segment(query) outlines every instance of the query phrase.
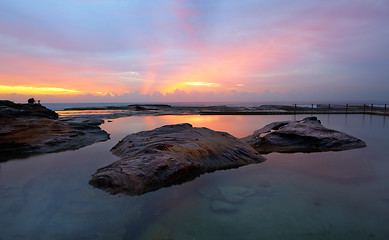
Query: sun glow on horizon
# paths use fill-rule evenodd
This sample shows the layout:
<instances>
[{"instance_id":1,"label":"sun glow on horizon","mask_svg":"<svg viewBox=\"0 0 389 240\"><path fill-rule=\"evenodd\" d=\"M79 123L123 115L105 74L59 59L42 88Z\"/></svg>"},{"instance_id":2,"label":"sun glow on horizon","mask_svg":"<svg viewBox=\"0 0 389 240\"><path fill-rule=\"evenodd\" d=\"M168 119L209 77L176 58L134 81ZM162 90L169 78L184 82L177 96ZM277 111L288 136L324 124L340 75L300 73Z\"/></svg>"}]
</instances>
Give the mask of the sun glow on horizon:
<instances>
[{"instance_id":1,"label":"sun glow on horizon","mask_svg":"<svg viewBox=\"0 0 389 240\"><path fill-rule=\"evenodd\" d=\"M83 92L76 90L72 89L68 89L53 87L42 87L22 86L10 86L0 85L0 94L10 94L14 93L21 94L40 94L61 95L76 94L80 94Z\"/></svg>"},{"instance_id":2,"label":"sun glow on horizon","mask_svg":"<svg viewBox=\"0 0 389 240\"><path fill-rule=\"evenodd\" d=\"M197 86L205 86L209 87L218 86L219 84L214 83L198 82L185 82L186 85Z\"/></svg>"},{"instance_id":3,"label":"sun glow on horizon","mask_svg":"<svg viewBox=\"0 0 389 240\"><path fill-rule=\"evenodd\" d=\"M176 83L172 82L161 87L159 90L162 94L168 94L176 92L177 90L180 91L185 92L198 91L202 92L211 90L215 92L219 91L222 84L213 82L192 81L179 81Z\"/></svg>"}]
</instances>

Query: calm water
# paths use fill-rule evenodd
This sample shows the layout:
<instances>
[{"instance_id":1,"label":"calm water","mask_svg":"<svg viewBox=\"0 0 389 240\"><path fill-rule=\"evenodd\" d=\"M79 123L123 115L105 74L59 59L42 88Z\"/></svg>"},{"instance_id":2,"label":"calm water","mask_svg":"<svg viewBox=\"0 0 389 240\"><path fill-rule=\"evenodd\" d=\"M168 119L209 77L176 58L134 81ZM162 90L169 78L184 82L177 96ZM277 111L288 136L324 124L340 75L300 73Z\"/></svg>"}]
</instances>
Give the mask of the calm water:
<instances>
[{"instance_id":1,"label":"calm water","mask_svg":"<svg viewBox=\"0 0 389 240\"><path fill-rule=\"evenodd\" d=\"M180 116L134 117L116 119L101 126L111 134L111 140L74 151L42 155L20 160L13 160L0 164L0 239L190 239L376 239L389 239L389 144L389 119L379 116L345 115L317 115L324 125L348 133L367 142L368 148L339 152L304 154L272 154L264 156L269 160L263 163L203 175L191 182L135 197L110 195L88 185L88 181L96 169L117 160L108 150L129 133L151 129L162 125L188 122L196 126L204 126L216 130L227 131L238 137L243 137L270 122L285 120L294 120L294 116ZM215 210L222 204L233 210ZM229 203L231 198L239 201ZM299 115L298 120L306 116Z\"/></svg>"}]
</instances>

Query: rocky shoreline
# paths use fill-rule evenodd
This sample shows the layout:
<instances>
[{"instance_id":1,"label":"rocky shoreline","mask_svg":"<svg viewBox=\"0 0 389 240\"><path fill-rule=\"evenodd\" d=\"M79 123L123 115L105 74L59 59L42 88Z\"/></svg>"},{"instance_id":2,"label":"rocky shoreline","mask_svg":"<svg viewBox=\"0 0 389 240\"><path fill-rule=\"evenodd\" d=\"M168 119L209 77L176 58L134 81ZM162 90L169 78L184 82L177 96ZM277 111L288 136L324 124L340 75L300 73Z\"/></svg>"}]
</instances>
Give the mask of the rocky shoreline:
<instances>
[{"instance_id":1,"label":"rocky shoreline","mask_svg":"<svg viewBox=\"0 0 389 240\"><path fill-rule=\"evenodd\" d=\"M100 119L73 118L63 119L58 119L57 113L38 104L18 104L8 101L0 101L0 162L18 158L23 158L42 153L48 153L79 149L97 142L109 139L109 134L99 127L104 121Z\"/></svg>"},{"instance_id":2,"label":"rocky shoreline","mask_svg":"<svg viewBox=\"0 0 389 240\"><path fill-rule=\"evenodd\" d=\"M265 105L245 107L239 106L227 106L223 105L209 106L173 106L165 104L133 104L131 105L98 107L72 108L66 108L62 113L70 112L74 113L84 111L95 111L95 116L99 116L103 111L107 118L114 118L138 115L150 115L154 116L159 115L186 115L190 114L211 115L288 115L311 114L360 114L383 115L388 115L386 107L379 106L355 105L340 105L320 104L304 105L300 106L296 105L292 106L288 105Z\"/></svg>"},{"instance_id":3,"label":"rocky shoreline","mask_svg":"<svg viewBox=\"0 0 389 240\"><path fill-rule=\"evenodd\" d=\"M129 135L119 142L111 151L122 159L98 170L92 177L89 183L94 186L113 194L121 193L131 195L139 195L165 187L191 180L202 174L218 170L235 168L249 164L264 162L265 158L260 155L275 152L287 153L306 152L337 151L365 147L365 143L361 140L340 132L323 127L317 117L311 117L298 121L274 122L256 131L252 135L239 139L225 132L219 132L204 128L194 128L189 123L164 126L153 130L145 131ZM35 154L56 152L77 149L101 141L109 140L109 134L98 127L108 118L114 118L137 115L179 115L234 111L244 113L250 109L242 107L228 107L224 106L204 107L172 107L168 105L131 105L114 109L96 109L96 114L65 116L59 117L57 113L38 104L18 104L8 101L0 101L0 162L16 158L28 157ZM114 111L108 113L98 111ZM81 109L72 111L86 111Z\"/></svg>"}]
</instances>

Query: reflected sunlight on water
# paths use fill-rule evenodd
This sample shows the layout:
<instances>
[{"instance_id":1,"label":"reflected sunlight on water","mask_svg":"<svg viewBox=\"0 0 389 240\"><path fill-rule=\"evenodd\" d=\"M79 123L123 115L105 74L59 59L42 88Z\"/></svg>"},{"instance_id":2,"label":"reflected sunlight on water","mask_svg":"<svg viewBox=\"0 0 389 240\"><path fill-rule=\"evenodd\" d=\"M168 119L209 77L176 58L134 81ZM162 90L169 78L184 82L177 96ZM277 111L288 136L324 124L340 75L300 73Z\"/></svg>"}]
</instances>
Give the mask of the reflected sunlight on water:
<instances>
[{"instance_id":1,"label":"reflected sunlight on water","mask_svg":"<svg viewBox=\"0 0 389 240\"><path fill-rule=\"evenodd\" d=\"M256 130L271 122L280 121L280 116L275 115L257 116L253 115L249 116L229 115L222 116L214 115L167 115L165 116L138 116L116 119L114 124L109 123L103 126L104 129L109 132L118 132L135 129L135 131L150 130L165 125L185 123L189 123L196 127L206 127L213 130L227 132L238 138L244 137L251 134ZM287 120L294 120L293 116L290 115L286 116L282 116L282 119Z\"/></svg>"},{"instance_id":2,"label":"reflected sunlight on water","mask_svg":"<svg viewBox=\"0 0 389 240\"><path fill-rule=\"evenodd\" d=\"M67 116L71 116L88 115L103 115L125 112L129 110L67 110L65 111L55 111L62 117Z\"/></svg>"}]
</instances>

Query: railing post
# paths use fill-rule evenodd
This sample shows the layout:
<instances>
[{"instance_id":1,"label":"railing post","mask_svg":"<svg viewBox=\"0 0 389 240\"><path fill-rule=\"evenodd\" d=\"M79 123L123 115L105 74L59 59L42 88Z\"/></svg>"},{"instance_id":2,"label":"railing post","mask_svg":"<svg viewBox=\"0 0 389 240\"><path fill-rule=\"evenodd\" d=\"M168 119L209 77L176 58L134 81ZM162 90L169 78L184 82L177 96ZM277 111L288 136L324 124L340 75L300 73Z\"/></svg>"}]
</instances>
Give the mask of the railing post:
<instances>
[{"instance_id":1,"label":"railing post","mask_svg":"<svg viewBox=\"0 0 389 240\"><path fill-rule=\"evenodd\" d=\"M385 104L384 111L385 115L386 114L387 104Z\"/></svg>"},{"instance_id":2,"label":"railing post","mask_svg":"<svg viewBox=\"0 0 389 240\"><path fill-rule=\"evenodd\" d=\"M294 114L296 114L296 104L294 104Z\"/></svg>"},{"instance_id":3,"label":"railing post","mask_svg":"<svg viewBox=\"0 0 389 240\"><path fill-rule=\"evenodd\" d=\"M348 111L348 104L346 104L346 114Z\"/></svg>"},{"instance_id":4,"label":"railing post","mask_svg":"<svg viewBox=\"0 0 389 240\"><path fill-rule=\"evenodd\" d=\"M364 104L363 109L363 113L365 113L366 105L367 104Z\"/></svg>"},{"instance_id":5,"label":"railing post","mask_svg":"<svg viewBox=\"0 0 389 240\"><path fill-rule=\"evenodd\" d=\"M373 104L371 104L371 113L373 113Z\"/></svg>"},{"instance_id":6,"label":"railing post","mask_svg":"<svg viewBox=\"0 0 389 240\"><path fill-rule=\"evenodd\" d=\"M311 109L313 112L313 105L312 103Z\"/></svg>"},{"instance_id":7,"label":"railing post","mask_svg":"<svg viewBox=\"0 0 389 240\"><path fill-rule=\"evenodd\" d=\"M330 107L331 108L329 103L328 106L328 111L330 111Z\"/></svg>"}]
</instances>

